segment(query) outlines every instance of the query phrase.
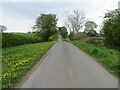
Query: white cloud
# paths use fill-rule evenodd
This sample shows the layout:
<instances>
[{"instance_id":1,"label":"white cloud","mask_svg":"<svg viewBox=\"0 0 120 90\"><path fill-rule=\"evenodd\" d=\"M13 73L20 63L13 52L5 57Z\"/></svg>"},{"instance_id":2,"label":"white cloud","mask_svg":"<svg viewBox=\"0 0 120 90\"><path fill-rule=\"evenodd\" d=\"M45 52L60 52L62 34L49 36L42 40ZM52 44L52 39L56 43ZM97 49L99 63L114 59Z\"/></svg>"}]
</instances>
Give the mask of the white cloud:
<instances>
[{"instance_id":1,"label":"white cloud","mask_svg":"<svg viewBox=\"0 0 120 90\"><path fill-rule=\"evenodd\" d=\"M14 18L14 16L13 17L9 17L9 15L7 15L3 14L2 17L2 22L0 22L0 25L5 25L7 28L6 32L27 32L33 30L31 28L33 24L34 26L34 19L25 18L24 15L16 13L13 13L12 11L12 15L14 15L17 17L18 15L18 18Z\"/></svg>"}]
</instances>

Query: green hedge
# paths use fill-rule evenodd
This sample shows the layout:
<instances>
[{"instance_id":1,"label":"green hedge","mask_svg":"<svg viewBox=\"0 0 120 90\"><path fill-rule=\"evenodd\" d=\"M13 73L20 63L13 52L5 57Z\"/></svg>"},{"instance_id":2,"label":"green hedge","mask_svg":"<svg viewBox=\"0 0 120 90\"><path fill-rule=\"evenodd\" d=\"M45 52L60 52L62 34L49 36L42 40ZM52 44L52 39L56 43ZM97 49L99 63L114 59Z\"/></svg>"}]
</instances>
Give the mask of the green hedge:
<instances>
[{"instance_id":1,"label":"green hedge","mask_svg":"<svg viewBox=\"0 0 120 90\"><path fill-rule=\"evenodd\" d=\"M31 43L36 43L42 41L41 39L35 36L31 33L31 35L30 33L2 33L2 48L15 46L20 45ZM29 36L27 35L28 34L29 34Z\"/></svg>"},{"instance_id":2,"label":"green hedge","mask_svg":"<svg viewBox=\"0 0 120 90\"><path fill-rule=\"evenodd\" d=\"M49 37L50 42L51 41L57 40L58 39L58 35L56 34L55 34Z\"/></svg>"}]
</instances>

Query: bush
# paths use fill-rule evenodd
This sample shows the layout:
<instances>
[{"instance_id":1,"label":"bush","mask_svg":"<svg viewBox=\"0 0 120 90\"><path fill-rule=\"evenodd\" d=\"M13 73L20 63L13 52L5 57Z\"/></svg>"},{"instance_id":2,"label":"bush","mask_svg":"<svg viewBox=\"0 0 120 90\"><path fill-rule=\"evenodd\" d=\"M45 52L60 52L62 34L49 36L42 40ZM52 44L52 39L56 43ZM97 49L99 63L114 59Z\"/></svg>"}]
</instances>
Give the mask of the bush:
<instances>
[{"instance_id":1,"label":"bush","mask_svg":"<svg viewBox=\"0 0 120 90\"><path fill-rule=\"evenodd\" d=\"M92 54L94 54L98 53L99 50L95 48L95 49L92 50Z\"/></svg>"},{"instance_id":2,"label":"bush","mask_svg":"<svg viewBox=\"0 0 120 90\"><path fill-rule=\"evenodd\" d=\"M57 40L58 39L58 35L56 34L49 37L50 42L51 41Z\"/></svg>"},{"instance_id":3,"label":"bush","mask_svg":"<svg viewBox=\"0 0 120 90\"><path fill-rule=\"evenodd\" d=\"M41 39L35 36L33 37L34 36L29 36L31 35L33 34L30 34L28 37L26 33L26 36L22 34L25 34L23 33L18 33L20 34L16 33L18 34L13 33L15 34L9 33L2 33L2 48L15 46L20 45L31 43L36 43L42 41Z\"/></svg>"},{"instance_id":4,"label":"bush","mask_svg":"<svg viewBox=\"0 0 120 90\"><path fill-rule=\"evenodd\" d=\"M88 37L87 33L83 32L83 34L82 32L79 39L82 40L86 40Z\"/></svg>"},{"instance_id":5,"label":"bush","mask_svg":"<svg viewBox=\"0 0 120 90\"><path fill-rule=\"evenodd\" d=\"M87 43L97 45L103 45L104 43L104 38L94 37L89 37L86 41Z\"/></svg>"}]
</instances>

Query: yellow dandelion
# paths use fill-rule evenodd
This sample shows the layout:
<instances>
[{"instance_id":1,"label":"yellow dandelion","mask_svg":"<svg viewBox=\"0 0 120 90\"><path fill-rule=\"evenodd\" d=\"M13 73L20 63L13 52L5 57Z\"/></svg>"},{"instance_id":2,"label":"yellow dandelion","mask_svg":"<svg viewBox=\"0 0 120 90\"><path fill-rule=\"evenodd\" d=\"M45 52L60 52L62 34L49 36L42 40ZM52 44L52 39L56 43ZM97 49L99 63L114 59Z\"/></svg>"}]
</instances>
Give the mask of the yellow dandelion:
<instances>
[{"instance_id":1,"label":"yellow dandelion","mask_svg":"<svg viewBox=\"0 0 120 90\"><path fill-rule=\"evenodd\" d=\"M16 68L19 69L19 67Z\"/></svg>"},{"instance_id":2,"label":"yellow dandelion","mask_svg":"<svg viewBox=\"0 0 120 90\"><path fill-rule=\"evenodd\" d=\"M13 77L16 77L16 73L14 73Z\"/></svg>"},{"instance_id":3,"label":"yellow dandelion","mask_svg":"<svg viewBox=\"0 0 120 90\"><path fill-rule=\"evenodd\" d=\"M15 69L12 69L13 72Z\"/></svg>"}]
</instances>

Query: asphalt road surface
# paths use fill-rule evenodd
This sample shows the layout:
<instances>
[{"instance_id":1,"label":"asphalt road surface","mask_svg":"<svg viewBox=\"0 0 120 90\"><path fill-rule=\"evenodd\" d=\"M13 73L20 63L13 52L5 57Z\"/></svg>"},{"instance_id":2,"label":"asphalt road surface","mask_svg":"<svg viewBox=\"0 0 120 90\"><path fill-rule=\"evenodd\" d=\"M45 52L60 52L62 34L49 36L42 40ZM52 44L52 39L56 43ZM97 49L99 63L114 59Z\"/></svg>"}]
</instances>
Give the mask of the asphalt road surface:
<instances>
[{"instance_id":1,"label":"asphalt road surface","mask_svg":"<svg viewBox=\"0 0 120 90\"><path fill-rule=\"evenodd\" d=\"M38 69L35 69L25 82L21 82L24 83L19 87L22 88L118 88L118 80L113 76L104 68L93 59L95 58L90 57L90 56L83 52L73 45L64 41L63 43L60 37L59 40L49 51L49 52L44 59L44 60L39 61L41 62L37 68Z\"/></svg>"}]
</instances>

